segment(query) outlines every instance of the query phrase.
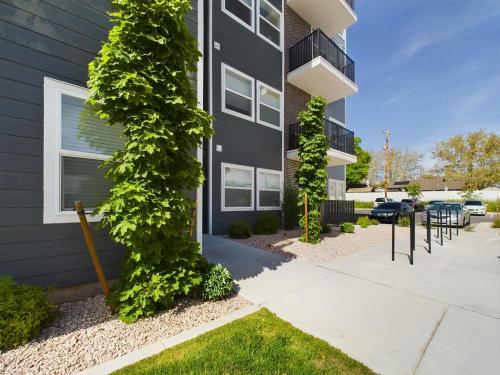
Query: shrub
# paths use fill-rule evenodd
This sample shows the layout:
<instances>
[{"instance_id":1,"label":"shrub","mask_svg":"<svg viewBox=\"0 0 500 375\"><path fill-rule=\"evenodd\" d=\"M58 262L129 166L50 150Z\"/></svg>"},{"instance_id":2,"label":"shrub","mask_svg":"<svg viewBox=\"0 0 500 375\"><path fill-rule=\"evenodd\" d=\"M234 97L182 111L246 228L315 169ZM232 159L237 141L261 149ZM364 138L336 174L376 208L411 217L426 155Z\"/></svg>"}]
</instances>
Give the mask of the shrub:
<instances>
[{"instance_id":1,"label":"shrub","mask_svg":"<svg viewBox=\"0 0 500 375\"><path fill-rule=\"evenodd\" d=\"M250 225L246 222L242 221L236 221L231 224L229 232L230 232L230 237L236 239L238 239L247 238L251 236L251 229Z\"/></svg>"},{"instance_id":2,"label":"shrub","mask_svg":"<svg viewBox=\"0 0 500 375\"><path fill-rule=\"evenodd\" d=\"M367 228L371 223L371 221L369 217L368 216L358 217L356 224L362 227L363 228Z\"/></svg>"},{"instance_id":3,"label":"shrub","mask_svg":"<svg viewBox=\"0 0 500 375\"><path fill-rule=\"evenodd\" d=\"M410 225L410 219L407 217L403 217L399 220L398 225L401 227L409 227Z\"/></svg>"},{"instance_id":4,"label":"shrub","mask_svg":"<svg viewBox=\"0 0 500 375\"><path fill-rule=\"evenodd\" d=\"M279 221L275 214L269 212L265 212L259 216L256 222L255 227L255 234L275 234L279 228Z\"/></svg>"},{"instance_id":5,"label":"shrub","mask_svg":"<svg viewBox=\"0 0 500 375\"><path fill-rule=\"evenodd\" d=\"M469 225L465 227L464 230L466 232L473 232L475 231L475 227L471 225Z\"/></svg>"},{"instance_id":6,"label":"shrub","mask_svg":"<svg viewBox=\"0 0 500 375\"><path fill-rule=\"evenodd\" d=\"M355 201L355 208L373 208L373 202L369 202Z\"/></svg>"},{"instance_id":7,"label":"shrub","mask_svg":"<svg viewBox=\"0 0 500 375\"><path fill-rule=\"evenodd\" d=\"M32 338L38 335L44 324L49 320L52 315L52 305L49 301L44 291L40 288L34 286L23 284L16 284L11 277L0 277L0 350L8 350L24 344Z\"/></svg>"},{"instance_id":8,"label":"shrub","mask_svg":"<svg viewBox=\"0 0 500 375\"><path fill-rule=\"evenodd\" d=\"M370 221L370 225L379 225L379 221L375 219L371 219Z\"/></svg>"},{"instance_id":9,"label":"shrub","mask_svg":"<svg viewBox=\"0 0 500 375\"><path fill-rule=\"evenodd\" d=\"M295 228L298 224L299 217L298 202L298 192L297 188L292 185L285 184L283 192L283 199L281 204L283 215L283 228L286 230L291 230Z\"/></svg>"},{"instance_id":10,"label":"shrub","mask_svg":"<svg viewBox=\"0 0 500 375\"><path fill-rule=\"evenodd\" d=\"M331 227L327 224L323 224L321 228L321 233L323 234L327 234L331 232Z\"/></svg>"},{"instance_id":11,"label":"shrub","mask_svg":"<svg viewBox=\"0 0 500 375\"><path fill-rule=\"evenodd\" d=\"M500 228L500 217L498 214L494 219L492 224L491 227L494 228Z\"/></svg>"},{"instance_id":12,"label":"shrub","mask_svg":"<svg viewBox=\"0 0 500 375\"><path fill-rule=\"evenodd\" d=\"M341 231L341 232L346 233L354 233L355 231L355 227L352 223L348 222L344 222L346 223L342 223L340 227Z\"/></svg>"},{"instance_id":13,"label":"shrub","mask_svg":"<svg viewBox=\"0 0 500 375\"><path fill-rule=\"evenodd\" d=\"M234 282L231 275L230 271L225 267L220 264L212 264L204 275L203 277L202 294L203 299L208 300L219 300L224 298L228 296L232 293L234 286Z\"/></svg>"}]
</instances>

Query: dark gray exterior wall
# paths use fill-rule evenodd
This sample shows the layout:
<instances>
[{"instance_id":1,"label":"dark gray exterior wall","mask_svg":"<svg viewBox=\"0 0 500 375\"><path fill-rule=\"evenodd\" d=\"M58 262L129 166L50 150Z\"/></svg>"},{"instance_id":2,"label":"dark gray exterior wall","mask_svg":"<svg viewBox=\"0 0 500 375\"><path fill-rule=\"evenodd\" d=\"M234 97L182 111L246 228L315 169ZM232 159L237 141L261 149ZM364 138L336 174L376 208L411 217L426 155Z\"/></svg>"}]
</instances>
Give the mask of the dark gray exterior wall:
<instances>
[{"instance_id":1,"label":"dark gray exterior wall","mask_svg":"<svg viewBox=\"0 0 500 375\"><path fill-rule=\"evenodd\" d=\"M231 223L236 220L243 220L253 224L261 212L256 210L252 211L221 212L221 162L282 171L282 132L257 123L221 112L221 64L224 63L282 92L282 52L265 41L256 33L246 28L221 11L221 0L213 0L213 41L220 43L220 50L212 49L212 61L213 87L211 91L213 98L213 109L215 134L213 138L212 149L212 234L226 234ZM222 145L222 152L216 152L216 145ZM272 1L279 6L281 1Z\"/></svg>"},{"instance_id":2,"label":"dark gray exterior wall","mask_svg":"<svg viewBox=\"0 0 500 375\"><path fill-rule=\"evenodd\" d=\"M0 3L0 275L9 274L19 281L46 286L60 287L96 281L96 277L87 252L78 223L64 224L43 224L43 78L48 77L85 87L88 79L87 66L99 50L102 42L106 39L110 25L106 11L111 8L108 0L65 0L21 1L7 0ZM116 277L123 251L112 242L104 231L94 231L95 242L108 279ZM197 3L193 0L193 11L186 21L195 35L197 31Z\"/></svg>"}]
</instances>

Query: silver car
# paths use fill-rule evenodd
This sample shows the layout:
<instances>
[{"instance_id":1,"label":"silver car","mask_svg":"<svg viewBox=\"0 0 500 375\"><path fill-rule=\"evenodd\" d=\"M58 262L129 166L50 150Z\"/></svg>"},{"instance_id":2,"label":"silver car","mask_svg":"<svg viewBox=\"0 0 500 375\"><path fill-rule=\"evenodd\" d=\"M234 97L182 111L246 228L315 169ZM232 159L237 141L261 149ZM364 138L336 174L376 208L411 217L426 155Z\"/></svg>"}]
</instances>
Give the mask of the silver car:
<instances>
[{"instance_id":1,"label":"silver car","mask_svg":"<svg viewBox=\"0 0 500 375\"><path fill-rule=\"evenodd\" d=\"M466 225L470 225L470 212L460 203L453 203L441 202L428 205L424 209L421 216L421 221L422 225L427 225L427 211L430 211L430 221L433 226L439 223L438 213L441 209L442 217L442 221L444 226L451 221L451 226L456 226L465 227Z\"/></svg>"}]
</instances>

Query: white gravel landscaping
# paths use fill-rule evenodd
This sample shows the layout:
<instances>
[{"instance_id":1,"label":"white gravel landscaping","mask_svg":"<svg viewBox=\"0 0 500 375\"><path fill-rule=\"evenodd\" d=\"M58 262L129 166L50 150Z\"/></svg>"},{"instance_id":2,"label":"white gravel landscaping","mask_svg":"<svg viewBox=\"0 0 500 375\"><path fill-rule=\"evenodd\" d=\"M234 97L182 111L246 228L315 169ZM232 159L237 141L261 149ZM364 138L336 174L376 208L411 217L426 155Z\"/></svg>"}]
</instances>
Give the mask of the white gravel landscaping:
<instances>
[{"instance_id":1,"label":"white gravel landscaping","mask_svg":"<svg viewBox=\"0 0 500 375\"><path fill-rule=\"evenodd\" d=\"M339 228L333 227L331 233L322 236L321 242L315 245L299 242L300 230L282 231L272 235L253 235L249 238L245 239L232 239L241 243L268 251L279 253L288 257L295 258L316 264L323 262L330 261L336 258L348 255L358 251L377 246L391 241L391 225L383 224L362 228L356 224L355 233L342 233ZM408 236L409 228L396 227L396 236L400 238L403 233Z\"/></svg>"},{"instance_id":2,"label":"white gravel landscaping","mask_svg":"<svg viewBox=\"0 0 500 375\"><path fill-rule=\"evenodd\" d=\"M45 329L38 338L21 347L0 354L0 374L69 374L95 366L157 341L161 338L172 336L206 322L211 321L249 305L248 301L237 295L222 301L209 302L186 299L182 301L174 308L147 319L140 320L134 324L125 324L112 315L104 303L104 297L102 295L80 301L62 304L57 307L59 315L50 326Z\"/></svg>"}]
</instances>

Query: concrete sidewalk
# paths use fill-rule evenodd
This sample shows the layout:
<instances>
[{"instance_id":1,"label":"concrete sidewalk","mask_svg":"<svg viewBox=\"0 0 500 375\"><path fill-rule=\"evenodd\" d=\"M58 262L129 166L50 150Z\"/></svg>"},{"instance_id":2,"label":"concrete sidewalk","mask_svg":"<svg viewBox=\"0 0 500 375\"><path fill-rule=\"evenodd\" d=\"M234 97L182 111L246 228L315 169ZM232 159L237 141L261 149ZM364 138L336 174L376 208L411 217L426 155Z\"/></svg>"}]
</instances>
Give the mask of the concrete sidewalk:
<instances>
[{"instance_id":1,"label":"concrete sidewalk","mask_svg":"<svg viewBox=\"0 0 500 375\"><path fill-rule=\"evenodd\" d=\"M445 246L433 245L432 254L426 253L423 231L419 227L414 266L409 266L407 254L398 253L395 262L390 261L390 243L323 264L308 264L216 237L204 237L204 253L210 261L226 264L231 270L239 285L241 294L252 302L261 304L301 329L323 339L382 374L497 374L500 367L500 262L500 237L495 231L482 231L475 233L460 232L460 236L452 241L445 241ZM398 250L406 250L407 240L398 242Z\"/></svg>"}]
</instances>

